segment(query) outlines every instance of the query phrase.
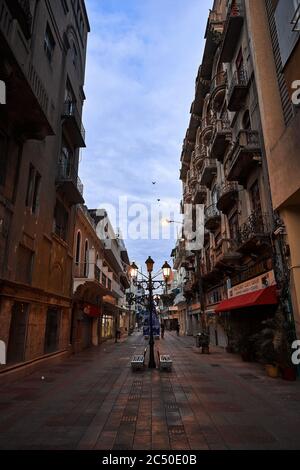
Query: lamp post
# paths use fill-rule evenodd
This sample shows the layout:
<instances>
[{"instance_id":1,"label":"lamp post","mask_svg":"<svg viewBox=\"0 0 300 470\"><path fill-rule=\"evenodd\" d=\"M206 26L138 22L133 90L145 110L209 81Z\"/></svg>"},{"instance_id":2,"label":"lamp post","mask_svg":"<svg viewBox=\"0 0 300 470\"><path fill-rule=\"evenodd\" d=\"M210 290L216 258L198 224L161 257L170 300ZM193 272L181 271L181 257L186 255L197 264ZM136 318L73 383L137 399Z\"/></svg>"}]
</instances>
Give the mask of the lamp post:
<instances>
[{"instance_id":1,"label":"lamp post","mask_svg":"<svg viewBox=\"0 0 300 470\"><path fill-rule=\"evenodd\" d=\"M163 275L165 282L165 292L167 295L168 291L168 282L170 278L171 274L171 267L168 263L167 260L162 267Z\"/></svg>"},{"instance_id":2,"label":"lamp post","mask_svg":"<svg viewBox=\"0 0 300 470\"><path fill-rule=\"evenodd\" d=\"M153 325L153 310L154 306L153 299L152 273L154 265L154 262L150 256L149 256L146 262L147 269L149 276L148 290L149 292L149 335L150 333L149 342L149 346L150 350L149 355L149 362L148 367L154 369L152 368L156 368L156 366L154 352L154 348Z\"/></svg>"},{"instance_id":3,"label":"lamp post","mask_svg":"<svg viewBox=\"0 0 300 470\"><path fill-rule=\"evenodd\" d=\"M145 285L148 291L149 295L144 297L147 301L149 313L149 360L148 367L153 370L156 366L154 351L153 319L153 312L155 308L155 304L153 296L153 292L156 288L166 286L171 274L171 268L166 261L162 268L163 273L164 281L159 281L153 280L152 274L155 261L149 256L145 263L147 268L148 276L145 280L137 281L137 277L139 272L137 265L133 262L130 267L130 271L129 271L135 285L140 286L140 287ZM129 302L133 302L136 297L133 293L132 295L131 293Z\"/></svg>"}]
</instances>

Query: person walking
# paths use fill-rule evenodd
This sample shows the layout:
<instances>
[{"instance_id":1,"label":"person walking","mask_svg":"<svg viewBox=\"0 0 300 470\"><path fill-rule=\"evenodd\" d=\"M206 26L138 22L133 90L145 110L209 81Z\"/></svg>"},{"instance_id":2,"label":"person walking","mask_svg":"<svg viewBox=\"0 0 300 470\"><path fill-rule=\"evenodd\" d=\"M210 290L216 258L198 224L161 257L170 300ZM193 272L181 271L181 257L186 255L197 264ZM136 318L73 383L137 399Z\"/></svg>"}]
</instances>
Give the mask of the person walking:
<instances>
[{"instance_id":1,"label":"person walking","mask_svg":"<svg viewBox=\"0 0 300 470\"><path fill-rule=\"evenodd\" d=\"M181 324L177 323L176 328L177 336L181 335L180 334L180 325Z\"/></svg>"},{"instance_id":2,"label":"person walking","mask_svg":"<svg viewBox=\"0 0 300 470\"><path fill-rule=\"evenodd\" d=\"M165 326L163 322L161 325L161 338L163 339L164 338Z\"/></svg>"}]
</instances>

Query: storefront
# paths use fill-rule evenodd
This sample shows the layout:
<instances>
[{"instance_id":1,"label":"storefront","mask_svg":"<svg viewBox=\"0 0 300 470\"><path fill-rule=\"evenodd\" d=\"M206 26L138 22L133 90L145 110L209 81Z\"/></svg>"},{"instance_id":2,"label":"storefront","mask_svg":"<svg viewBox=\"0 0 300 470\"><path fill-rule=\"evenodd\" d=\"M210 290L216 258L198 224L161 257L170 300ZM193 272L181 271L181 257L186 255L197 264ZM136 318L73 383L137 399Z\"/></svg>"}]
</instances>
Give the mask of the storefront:
<instances>
[{"instance_id":1,"label":"storefront","mask_svg":"<svg viewBox=\"0 0 300 470\"><path fill-rule=\"evenodd\" d=\"M220 303L215 309L215 313L218 317L217 323L223 326L227 336L229 349L233 352L240 352L241 346L246 344L250 337L261 330L263 321L274 316L278 304L277 289L273 270L235 286L228 290L228 298Z\"/></svg>"}]
</instances>

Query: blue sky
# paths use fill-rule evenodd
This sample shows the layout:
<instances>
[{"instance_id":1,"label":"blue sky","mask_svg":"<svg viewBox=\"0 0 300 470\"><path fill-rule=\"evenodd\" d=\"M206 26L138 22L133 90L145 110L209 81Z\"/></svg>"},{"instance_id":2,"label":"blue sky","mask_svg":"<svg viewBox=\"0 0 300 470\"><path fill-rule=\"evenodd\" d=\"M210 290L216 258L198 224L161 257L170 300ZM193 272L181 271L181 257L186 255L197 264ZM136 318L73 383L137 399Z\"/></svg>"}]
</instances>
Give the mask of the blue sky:
<instances>
[{"instance_id":1,"label":"blue sky","mask_svg":"<svg viewBox=\"0 0 300 470\"><path fill-rule=\"evenodd\" d=\"M127 196L129 204L140 203L159 211L166 211L172 206L175 220L180 220L179 207L182 192L179 177L180 158L183 139L188 125L190 106L193 100L196 75L202 56L208 11L212 4L212 0L86 0L91 27L88 49L85 90L87 98L84 110L84 122L87 133L87 148L82 153L80 172L85 188L85 200L89 208L107 207L109 203L118 208L118 196ZM175 243L176 233L180 225L172 226L172 240L125 240L131 259L142 265L149 254L155 259L157 270L169 257ZM140 217L141 224L150 221L150 215L143 213ZM134 223L136 208L132 207L130 222ZM122 218L116 221L117 227L124 222Z\"/></svg>"}]
</instances>

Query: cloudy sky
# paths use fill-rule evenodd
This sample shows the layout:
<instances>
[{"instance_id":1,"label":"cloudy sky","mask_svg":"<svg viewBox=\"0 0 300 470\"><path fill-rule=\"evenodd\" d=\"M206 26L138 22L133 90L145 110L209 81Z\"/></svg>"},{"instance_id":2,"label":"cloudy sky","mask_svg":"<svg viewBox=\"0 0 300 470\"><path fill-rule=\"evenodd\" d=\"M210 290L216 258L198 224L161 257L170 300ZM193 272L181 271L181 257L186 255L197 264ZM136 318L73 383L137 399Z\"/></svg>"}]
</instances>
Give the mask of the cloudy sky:
<instances>
[{"instance_id":1,"label":"cloudy sky","mask_svg":"<svg viewBox=\"0 0 300 470\"><path fill-rule=\"evenodd\" d=\"M180 222L179 207L181 196L181 184L179 180L179 172L181 149L189 119L190 106L194 96L195 79L202 55L208 11L212 4L212 0L86 0L92 30L89 39L85 90L87 98L84 113L84 122L87 133L87 148L82 153L80 174L85 186L85 200L89 208L107 207L113 223L116 227L121 226L130 258L143 265L149 254L155 259L157 270L170 256L180 224L165 226L158 220L169 218ZM118 217L120 195L122 209ZM171 239L165 239L170 231ZM125 215L128 206L128 217Z\"/></svg>"}]
</instances>

